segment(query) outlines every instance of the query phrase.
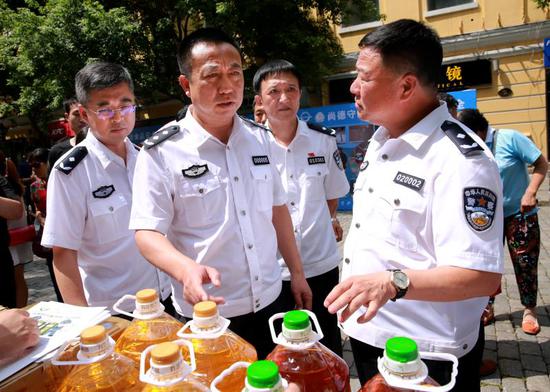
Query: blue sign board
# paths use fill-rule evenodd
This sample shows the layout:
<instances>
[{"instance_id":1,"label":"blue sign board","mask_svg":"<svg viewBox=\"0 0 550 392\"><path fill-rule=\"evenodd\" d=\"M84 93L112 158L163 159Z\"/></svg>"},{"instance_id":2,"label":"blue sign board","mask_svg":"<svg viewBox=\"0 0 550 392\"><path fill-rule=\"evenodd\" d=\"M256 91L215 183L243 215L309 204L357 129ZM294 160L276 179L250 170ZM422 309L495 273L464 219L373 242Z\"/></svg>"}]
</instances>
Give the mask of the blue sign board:
<instances>
[{"instance_id":1,"label":"blue sign board","mask_svg":"<svg viewBox=\"0 0 550 392\"><path fill-rule=\"evenodd\" d=\"M543 53L544 59L544 67L550 67L550 38L545 38L544 41Z\"/></svg>"}]
</instances>

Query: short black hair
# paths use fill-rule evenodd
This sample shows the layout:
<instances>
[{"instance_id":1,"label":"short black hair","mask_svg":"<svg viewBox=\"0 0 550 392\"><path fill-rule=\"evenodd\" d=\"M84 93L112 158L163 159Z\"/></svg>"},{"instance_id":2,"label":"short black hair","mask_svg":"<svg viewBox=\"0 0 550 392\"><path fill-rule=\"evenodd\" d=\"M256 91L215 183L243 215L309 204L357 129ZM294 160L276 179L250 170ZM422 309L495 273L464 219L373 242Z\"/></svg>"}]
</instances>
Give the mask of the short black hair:
<instances>
[{"instance_id":1,"label":"short black hair","mask_svg":"<svg viewBox=\"0 0 550 392\"><path fill-rule=\"evenodd\" d=\"M79 103L78 102L76 98L77 97L72 97L65 99L63 102L64 113L69 114L72 106Z\"/></svg>"},{"instance_id":2,"label":"short black hair","mask_svg":"<svg viewBox=\"0 0 550 392\"><path fill-rule=\"evenodd\" d=\"M191 54L193 49L196 45L201 43L212 44L219 44L226 43L232 45L241 55L241 51L236 42L228 35L224 32L216 28L209 27L207 28L201 28L195 31L186 37L181 41L178 49L177 58L178 66L181 74L187 76L185 77L190 78L192 70L191 67Z\"/></svg>"},{"instance_id":3,"label":"short black hair","mask_svg":"<svg viewBox=\"0 0 550 392\"><path fill-rule=\"evenodd\" d=\"M295 66L290 62L286 60L282 59L275 59L277 60L272 60L262 65L256 72L253 78L253 88L255 93L259 95L261 87L261 82L266 79L270 77L284 73L288 73L291 74L297 78L299 86L301 89L302 79L301 74Z\"/></svg>"},{"instance_id":4,"label":"short black hair","mask_svg":"<svg viewBox=\"0 0 550 392\"><path fill-rule=\"evenodd\" d=\"M27 159L29 163L38 162L44 163L48 163L48 161L49 149L45 148L36 148L29 154L28 159Z\"/></svg>"},{"instance_id":5,"label":"short black hair","mask_svg":"<svg viewBox=\"0 0 550 392\"><path fill-rule=\"evenodd\" d=\"M84 105L88 102L89 94L92 90L112 87L121 83L127 83L131 91L134 92L134 85L130 74L126 68L119 64L104 62L94 62L96 63L91 63L82 68L75 76L75 88L77 101L83 105Z\"/></svg>"},{"instance_id":6,"label":"short black hair","mask_svg":"<svg viewBox=\"0 0 550 392\"><path fill-rule=\"evenodd\" d=\"M458 114L458 120L475 132L483 132L487 131L489 125L487 120L484 116L479 110L475 109L463 109Z\"/></svg>"},{"instance_id":7,"label":"short black hair","mask_svg":"<svg viewBox=\"0 0 550 392\"><path fill-rule=\"evenodd\" d=\"M459 102L450 94L443 92L437 93L437 97L440 101L444 101L449 109L453 108L457 109L459 105Z\"/></svg>"},{"instance_id":8,"label":"short black hair","mask_svg":"<svg viewBox=\"0 0 550 392\"><path fill-rule=\"evenodd\" d=\"M443 55L442 47L439 37L435 31L420 22L409 19L402 19L383 25L363 37L359 44L360 49L369 47L375 50L381 55L383 64L395 72L402 73L409 72L415 75L423 85L436 88L439 78Z\"/></svg>"}]
</instances>

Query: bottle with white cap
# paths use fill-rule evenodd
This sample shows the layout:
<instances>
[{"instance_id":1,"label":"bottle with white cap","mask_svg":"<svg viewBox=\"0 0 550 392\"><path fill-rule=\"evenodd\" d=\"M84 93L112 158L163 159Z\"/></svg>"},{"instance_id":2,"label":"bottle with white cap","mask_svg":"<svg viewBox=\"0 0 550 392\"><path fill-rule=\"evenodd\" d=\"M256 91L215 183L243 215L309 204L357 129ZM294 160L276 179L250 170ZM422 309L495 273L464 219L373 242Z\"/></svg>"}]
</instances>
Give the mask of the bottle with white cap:
<instances>
[{"instance_id":1,"label":"bottle with white cap","mask_svg":"<svg viewBox=\"0 0 550 392\"><path fill-rule=\"evenodd\" d=\"M384 352L383 357L378 359L378 367L379 373L369 380L359 392L387 392L416 391L443 392L449 391L454 387L457 373L458 361L454 355L443 353L419 353L415 340L405 337L395 337L387 340ZM427 365L420 358L442 360L453 362L453 369L450 382L444 386L440 386L436 381L429 377Z\"/></svg>"},{"instance_id":2,"label":"bottle with white cap","mask_svg":"<svg viewBox=\"0 0 550 392\"><path fill-rule=\"evenodd\" d=\"M184 325L163 311L165 307L161 304L157 291L153 289L144 289L137 292L135 296L130 295L126 295L117 301L113 307L115 311L133 318L133 320L117 340L115 347L116 351L133 360L137 368L139 365L141 354L148 346L177 339L177 331ZM127 312L122 308L122 304L133 300L135 307L132 313Z\"/></svg>"},{"instance_id":3,"label":"bottle with white cap","mask_svg":"<svg viewBox=\"0 0 550 392\"><path fill-rule=\"evenodd\" d=\"M193 317L178 333L178 337L192 341L196 360L196 369L193 373L202 383L209 385L217 375L236 362L242 361L251 363L257 360L257 353L252 345L228 329L230 321L220 316L215 301L202 301L193 306ZM240 392L243 386L243 381L245 377L245 371L243 369L232 374L219 386L223 392Z\"/></svg>"},{"instance_id":4,"label":"bottle with white cap","mask_svg":"<svg viewBox=\"0 0 550 392\"><path fill-rule=\"evenodd\" d=\"M52 364L56 366L75 366L60 386L59 392L82 392L101 391L105 392L126 391L141 391L143 385L139 380L139 372L131 360L115 352L113 339L107 335L105 327L100 325L84 329L80 335L80 348L74 361L59 360L61 355L72 342L68 342L57 351L52 360Z\"/></svg>"}]
</instances>

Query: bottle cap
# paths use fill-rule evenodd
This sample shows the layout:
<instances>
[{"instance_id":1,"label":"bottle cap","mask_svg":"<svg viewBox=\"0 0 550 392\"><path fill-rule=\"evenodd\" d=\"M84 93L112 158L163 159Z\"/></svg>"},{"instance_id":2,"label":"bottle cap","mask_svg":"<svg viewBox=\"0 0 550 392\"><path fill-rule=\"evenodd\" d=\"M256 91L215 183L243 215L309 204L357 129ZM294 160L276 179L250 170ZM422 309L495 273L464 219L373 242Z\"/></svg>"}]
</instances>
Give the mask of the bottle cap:
<instances>
[{"instance_id":1,"label":"bottle cap","mask_svg":"<svg viewBox=\"0 0 550 392\"><path fill-rule=\"evenodd\" d=\"M283 323L286 328L290 330L302 330L308 328L310 325L309 315L305 312L300 310L292 310L285 314L283 319Z\"/></svg>"},{"instance_id":2,"label":"bottle cap","mask_svg":"<svg viewBox=\"0 0 550 392\"><path fill-rule=\"evenodd\" d=\"M194 316L206 318L207 317L211 317L216 315L217 313L217 306L215 302L211 301L203 301L195 304L193 308L194 314Z\"/></svg>"},{"instance_id":3,"label":"bottle cap","mask_svg":"<svg viewBox=\"0 0 550 392\"><path fill-rule=\"evenodd\" d=\"M179 358L180 353L180 349L178 345L172 342L165 342L156 345L151 352L151 358L154 363L161 365L165 365L170 364L176 362Z\"/></svg>"},{"instance_id":4,"label":"bottle cap","mask_svg":"<svg viewBox=\"0 0 550 392\"><path fill-rule=\"evenodd\" d=\"M406 363L414 361L418 358L418 350L417 345L415 341L409 338L403 337L395 337L387 340L385 349L387 357L392 360L401 363Z\"/></svg>"},{"instance_id":5,"label":"bottle cap","mask_svg":"<svg viewBox=\"0 0 550 392\"><path fill-rule=\"evenodd\" d=\"M280 378L278 366L272 361L268 360L261 360L253 363L247 369L247 379L248 383L251 387L258 388L271 388L278 384Z\"/></svg>"},{"instance_id":6,"label":"bottle cap","mask_svg":"<svg viewBox=\"0 0 550 392\"><path fill-rule=\"evenodd\" d=\"M101 325L90 327L83 330L80 335L80 340L81 344L91 345L99 343L106 339L107 336L105 327Z\"/></svg>"},{"instance_id":7,"label":"bottle cap","mask_svg":"<svg viewBox=\"0 0 550 392\"><path fill-rule=\"evenodd\" d=\"M137 302L142 303L149 303L158 300L158 295L156 290L154 289L145 289L138 291L136 294L136 298Z\"/></svg>"}]
</instances>

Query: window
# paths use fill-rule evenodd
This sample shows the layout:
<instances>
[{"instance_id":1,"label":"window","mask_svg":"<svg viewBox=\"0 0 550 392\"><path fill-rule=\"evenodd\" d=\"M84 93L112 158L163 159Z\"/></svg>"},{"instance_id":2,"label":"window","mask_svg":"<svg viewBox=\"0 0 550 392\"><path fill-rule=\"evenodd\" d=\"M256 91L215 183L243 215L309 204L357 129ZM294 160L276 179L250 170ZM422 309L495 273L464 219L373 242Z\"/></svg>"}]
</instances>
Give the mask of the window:
<instances>
[{"instance_id":1,"label":"window","mask_svg":"<svg viewBox=\"0 0 550 392\"><path fill-rule=\"evenodd\" d=\"M379 0L366 0L364 6L360 6L352 1L348 1L348 5L345 9L341 27L346 27L358 25L376 21L380 20L379 5Z\"/></svg>"},{"instance_id":2,"label":"window","mask_svg":"<svg viewBox=\"0 0 550 392\"><path fill-rule=\"evenodd\" d=\"M473 0L429 0L427 1L428 5L428 11L438 10L443 8L447 8L457 6L474 3L476 2Z\"/></svg>"}]
</instances>

